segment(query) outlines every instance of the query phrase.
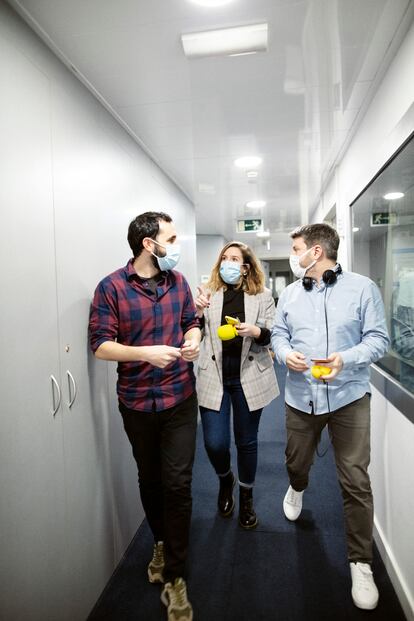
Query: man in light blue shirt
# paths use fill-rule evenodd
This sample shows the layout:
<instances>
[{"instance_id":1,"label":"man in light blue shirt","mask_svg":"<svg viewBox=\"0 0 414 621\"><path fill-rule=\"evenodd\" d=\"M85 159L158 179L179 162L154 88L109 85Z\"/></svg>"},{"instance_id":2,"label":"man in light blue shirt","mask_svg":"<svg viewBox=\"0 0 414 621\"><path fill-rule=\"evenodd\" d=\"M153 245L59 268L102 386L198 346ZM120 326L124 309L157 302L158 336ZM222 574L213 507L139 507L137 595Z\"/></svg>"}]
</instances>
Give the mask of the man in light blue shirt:
<instances>
[{"instance_id":1,"label":"man in light blue shirt","mask_svg":"<svg viewBox=\"0 0 414 621\"><path fill-rule=\"evenodd\" d=\"M364 609L374 609L378 601L378 592L371 572L372 552L373 505L370 481L367 470L370 459L370 398L369 365L383 356L389 347L389 342L382 299L377 286L367 277L350 272L343 272L337 261L339 238L335 230L327 224L314 224L301 227L292 233L291 269L299 280L286 287L279 299L272 334L272 345L278 361L288 366L285 397L287 438L286 463L290 484L284 499L283 506L286 517L294 522L302 511L303 493L308 484L308 477L319 438L323 429L327 424L334 450L339 482L343 497L348 551L352 580L352 595L355 605Z\"/></svg>"}]
</instances>

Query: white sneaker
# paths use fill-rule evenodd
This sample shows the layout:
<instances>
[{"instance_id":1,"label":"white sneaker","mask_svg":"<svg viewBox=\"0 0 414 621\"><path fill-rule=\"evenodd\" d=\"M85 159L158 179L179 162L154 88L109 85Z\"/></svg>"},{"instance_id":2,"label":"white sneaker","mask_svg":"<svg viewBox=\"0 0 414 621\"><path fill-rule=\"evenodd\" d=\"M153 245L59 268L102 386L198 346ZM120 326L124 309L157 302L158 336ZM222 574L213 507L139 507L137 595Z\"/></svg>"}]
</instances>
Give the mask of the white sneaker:
<instances>
[{"instance_id":1,"label":"white sneaker","mask_svg":"<svg viewBox=\"0 0 414 621\"><path fill-rule=\"evenodd\" d=\"M352 580L352 589L351 593L354 604L359 608L367 610L373 610L377 605L379 597L379 593L374 581L372 572L369 564L358 562L351 562L350 565Z\"/></svg>"},{"instance_id":2,"label":"white sneaker","mask_svg":"<svg viewBox=\"0 0 414 621\"><path fill-rule=\"evenodd\" d=\"M298 492L294 490L290 485L289 487L283 501L283 507L284 513L287 519L294 521L298 518L302 510L302 503L303 491Z\"/></svg>"}]
</instances>

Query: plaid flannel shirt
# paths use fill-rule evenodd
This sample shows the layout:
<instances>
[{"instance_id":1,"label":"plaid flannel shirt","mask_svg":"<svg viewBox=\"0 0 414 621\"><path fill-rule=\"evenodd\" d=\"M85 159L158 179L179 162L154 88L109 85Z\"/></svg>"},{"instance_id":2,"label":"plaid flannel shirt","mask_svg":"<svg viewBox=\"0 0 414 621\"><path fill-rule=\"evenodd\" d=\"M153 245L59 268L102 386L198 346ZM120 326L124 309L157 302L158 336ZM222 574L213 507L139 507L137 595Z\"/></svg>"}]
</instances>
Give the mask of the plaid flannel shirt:
<instances>
[{"instance_id":1,"label":"plaid flannel shirt","mask_svg":"<svg viewBox=\"0 0 414 621\"><path fill-rule=\"evenodd\" d=\"M191 291L187 282L181 273L174 271L162 272L163 277L157 284L156 291L152 292L146 280L136 275L132 258L126 266L105 277L97 286L92 304L89 325L90 345L94 353L104 341L115 341L124 345L139 346L167 345L180 348L184 341L184 335L188 330L199 326ZM195 391L195 381L192 364L180 358L163 369L158 368L146 362L119 362L117 389L119 400L130 409L144 411L162 411L175 406L190 396Z\"/></svg>"}]
</instances>

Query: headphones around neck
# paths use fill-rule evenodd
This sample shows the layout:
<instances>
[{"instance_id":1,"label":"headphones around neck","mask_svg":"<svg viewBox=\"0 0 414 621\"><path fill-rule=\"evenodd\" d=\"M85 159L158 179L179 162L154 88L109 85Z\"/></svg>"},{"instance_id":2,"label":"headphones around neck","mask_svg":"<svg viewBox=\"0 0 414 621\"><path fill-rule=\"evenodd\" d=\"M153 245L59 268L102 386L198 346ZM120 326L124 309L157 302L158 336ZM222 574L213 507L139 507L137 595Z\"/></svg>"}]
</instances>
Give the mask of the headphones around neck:
<instances>
[{"instance_id":1,"label":"headphones around neck","mask_svg":"<svg viewBox=\"0 0 414 621\"><path fill-rule=\"evenodd\" d=\"M334 270L329 269L323 272L322 279L325 284L329 286L335 284L337 280L337 276L342 273L342 269L340 264L337 264L336 269ZM303 287L308 291L312 290L313 286L313 279L305 276L302 280Z\"/></svg>"}]
</instances>

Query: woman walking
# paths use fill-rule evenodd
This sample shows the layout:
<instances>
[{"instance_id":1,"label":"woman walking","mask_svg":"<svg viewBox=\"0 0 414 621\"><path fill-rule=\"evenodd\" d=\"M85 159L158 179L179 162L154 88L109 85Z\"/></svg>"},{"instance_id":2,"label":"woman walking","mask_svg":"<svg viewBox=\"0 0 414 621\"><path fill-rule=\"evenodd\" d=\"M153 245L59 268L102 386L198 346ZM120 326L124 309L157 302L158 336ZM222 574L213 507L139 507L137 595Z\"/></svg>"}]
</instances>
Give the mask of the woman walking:
<instances>
[{"instance_id":1,"label":"woman walking","mask_svg":"<svg viewBox=\"0 0 414 621\"><path fill-rule=\"evenodd\" d=\"M271 327L274 321L275 307L270 291L264 287L264 275L259 262L249 247L243 243L232 241L223 248L213 268L205 288L199 287L195 302L198 314L204 324L204 337L201 343L197 375L197 390L206 450L219 480L218 511L224 518L232 515L235 503L233 493L235 479L231 467L230 443L231 405L233 412L233 429L236 447L239 485L239 524L246 529L256 528L258 521L253 505L253 489L257 465L257 438L260 419L263 408L278 396L279 392L269 348ZM218 327L228 324L227 316L236 329L233 339L231 328L219 331L226 340L221 340L218 333Z\"/></svg>"}]
</instances>

